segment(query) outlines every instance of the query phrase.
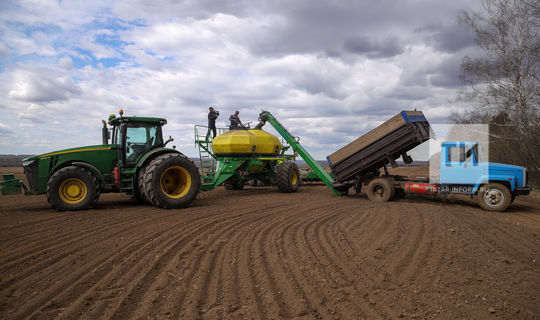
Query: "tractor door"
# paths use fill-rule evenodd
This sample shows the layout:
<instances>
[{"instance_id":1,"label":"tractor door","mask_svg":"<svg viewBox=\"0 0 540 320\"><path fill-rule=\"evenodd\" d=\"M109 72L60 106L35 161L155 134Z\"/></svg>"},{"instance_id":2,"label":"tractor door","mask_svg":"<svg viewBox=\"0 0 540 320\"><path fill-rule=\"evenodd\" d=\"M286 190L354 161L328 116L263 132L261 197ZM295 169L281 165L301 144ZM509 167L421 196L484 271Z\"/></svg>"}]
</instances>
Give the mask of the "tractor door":
<instances>
[{"instance_id":1,"label":"tractor door","mask_svg":"<svg viewBox=\"0 0 540 320\"><path fill-rule=\"evenodd\" d=\"M163 146L162 134L161 129L161 125L156 123L126 123L124 126L124 153L125 165L135 165L138 159L148 151L157 147Z\"/></svg>"}]
</instances>

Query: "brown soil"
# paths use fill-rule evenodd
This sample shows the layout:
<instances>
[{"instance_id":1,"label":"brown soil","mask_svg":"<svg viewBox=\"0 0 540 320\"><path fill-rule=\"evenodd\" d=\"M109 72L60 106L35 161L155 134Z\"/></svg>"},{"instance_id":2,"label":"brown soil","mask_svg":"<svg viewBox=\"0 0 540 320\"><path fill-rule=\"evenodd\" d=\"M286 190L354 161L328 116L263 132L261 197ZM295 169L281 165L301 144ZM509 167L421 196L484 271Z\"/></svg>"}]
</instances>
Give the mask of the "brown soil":
<instances>
[{"instance_id":1,"label":"brown soil","mask_svg":"<svg viewBox=\"0 0 540 320\"><path fill-rule=\"evenodd\" d=\"M183 210L164 210L140 205L117 194L103 194L95 209L79 212L56 212L50 208L44 196L0 196L0 319L37 318L94 319L98 318L221 319L297 318L350 319L405 318L534 319L540 317L540 205L518 199L506 213L485 212L469 201L457 200L441 201L427 197L411 197L386 203L371 203L363 194L337 198L325 186L309 185L292 194L279 193L275 187L248 188L238 191L216 190L200 194L191 207Z\"/></svg>"}]
</instances>

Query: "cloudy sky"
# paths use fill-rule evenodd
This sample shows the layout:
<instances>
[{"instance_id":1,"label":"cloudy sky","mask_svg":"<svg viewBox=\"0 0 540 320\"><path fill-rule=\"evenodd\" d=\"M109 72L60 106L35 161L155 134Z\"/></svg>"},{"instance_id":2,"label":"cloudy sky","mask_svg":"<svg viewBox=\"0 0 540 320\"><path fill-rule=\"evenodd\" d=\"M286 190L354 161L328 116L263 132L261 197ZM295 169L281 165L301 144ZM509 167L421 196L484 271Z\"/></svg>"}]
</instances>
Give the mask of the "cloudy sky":
<instances>
[{"instance_id":1,"label":"cloudy sky","mask_svg":"<svg viewBox=\"0 0 540 320\"><path fill-rule=\"evenodd\" d=\"M209 105L222 112L217 124L224 127L230 114L238 108L242 121L256 121L261 109L271 111L317 158L321 159L404 109L421 109L432 123L445 123L451 112L467 107L454 101L459 85L459 65L463 56L473 54L476 50L471 32L456 20L460 10L479 10L479 1L461 0L446 1L436 0L336 0L332 1L298 0L188 1L172 0L80 1L58 0L0 1L0 154L36 154L63 148L100 143L101 120L122 107L127 115L158 116L169 119L164 134L174 136L176 147L191 157L197 154L192 140L194 124L205 124Z\"/></svg>"}]
</instances>

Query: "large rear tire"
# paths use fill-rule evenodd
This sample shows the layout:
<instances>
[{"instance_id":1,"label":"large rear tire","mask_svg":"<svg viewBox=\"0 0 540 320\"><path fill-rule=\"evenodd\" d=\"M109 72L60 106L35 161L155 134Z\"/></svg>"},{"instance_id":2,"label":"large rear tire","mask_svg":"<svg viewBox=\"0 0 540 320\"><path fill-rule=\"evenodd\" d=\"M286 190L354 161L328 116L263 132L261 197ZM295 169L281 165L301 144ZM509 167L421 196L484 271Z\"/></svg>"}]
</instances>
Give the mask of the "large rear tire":
<instances>
[{"instance_id":1,"label":"large rear tire","mask_svg":"<svg viewBox=\"0 0 540 320\"><path fill-rule=\"evenodd\" d=\"M135 198L138 203L143 204L149 204L149 202L147 198L147 196L144 191L144 175L148 166L148 164L147 164L140 168L137 174L137 189L135 194Z\"/></svg>"},{"instance_id":2,"label":"large rear tire","mask_svg":"<svg viewBox=\"0 0 540 320\"><path fill-rule=\"evenodd\" d=\"M56 171L49 179L46 190L46 196L49 203L58 211L75 211L89 209L97 202L100 194L99 184L93 174L89 171L81 167L75 166L69 166Z\"/></svg>"},{"instance_id":3,"label":"large rear tire","mask_svg":"<svg viewBox=\"0 0 540 320\"><path fill-rule=\"evenodd\" d=\"M281 192L290 193L297 191L301 183L301 179L299 170L297 166L294 162L284 162L279 164L276 170L276 179L278 188Z\"/></svg>"},{"instance_id":4,"label":"large rear tire","mask_svg":"<svg viewBox=\"0 0 540 320\"><path fill-rule=\"evenodd\" d=\"M381 178L378 178L371 181L368 185L366 189L366 193L368 197L371 201L380 202L385 202L390 200L394 195L394 186L390 180Z\"/></svg>"},{"instance_id":5,"label":"large rear tire","mask_svg":"<svg viewBox=\"0 0 540 320\"><path fill-rule=\"evenodd\" d=\"M484 210L501 212L506 210L510 205L512 201L512 196L510 190L505 186L499 183L490 183L481 187L478 194L478 200L480 205Z\"/></svg>"},{"instance_id":6,"label":"large rear tire","mask_svg":"<svg viewBox=\"0 0 540 320\"><path fill-rule=\"evenodd\" d=\"M148 202L156 206L168 209L173 208L183 208L189 206L196 197L199 191L201 182L200 175L198 170L194 163L185 156L179 153L169 153L158 156L150 162L143 176L143 193Z\"/></svg>"}]
</instances>

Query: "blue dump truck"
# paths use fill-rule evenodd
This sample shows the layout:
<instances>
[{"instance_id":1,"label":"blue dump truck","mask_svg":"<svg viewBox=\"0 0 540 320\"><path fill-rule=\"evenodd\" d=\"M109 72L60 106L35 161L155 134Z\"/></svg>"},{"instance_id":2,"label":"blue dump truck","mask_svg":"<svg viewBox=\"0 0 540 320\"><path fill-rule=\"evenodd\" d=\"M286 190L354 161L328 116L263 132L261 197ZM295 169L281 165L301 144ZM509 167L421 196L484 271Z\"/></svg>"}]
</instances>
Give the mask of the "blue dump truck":
<instances>
[{"instance_id":1,"label":"blue dump truck","mask_svg":"<svg viewBox=\"0 0 540 320\"><path fill-rule=\"evenodd\" d=\"M406 163L411 163L412 159L406 152L430 139L430 125L421 111L404 111L327 157L334 176L333 187L346 194L352 186L359 193L363 185L369 200L383 202L404 194L422 194L437 195L464 194L477 199L479 204L483 209L493 211L503 211L508 208L517 195L528 195L532 191L528 183L528 170L523 167L505 164L480 162L478 143L462 141L447 141L442 144L441 153L439 181L431 184L428 178L412 180L402 176L388 174L387 165L397 166L396 159L401 158Z\"/></svg>"}]
</instances>

